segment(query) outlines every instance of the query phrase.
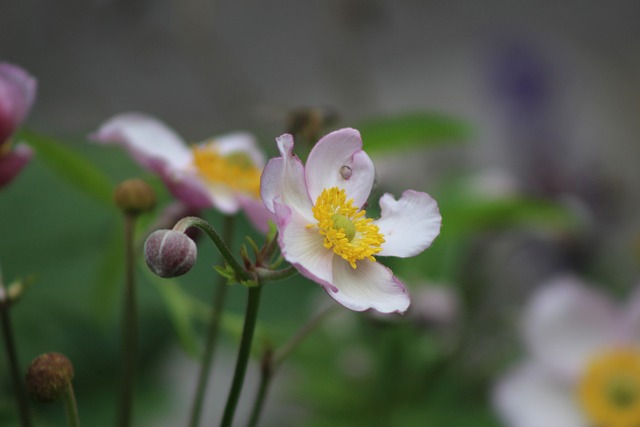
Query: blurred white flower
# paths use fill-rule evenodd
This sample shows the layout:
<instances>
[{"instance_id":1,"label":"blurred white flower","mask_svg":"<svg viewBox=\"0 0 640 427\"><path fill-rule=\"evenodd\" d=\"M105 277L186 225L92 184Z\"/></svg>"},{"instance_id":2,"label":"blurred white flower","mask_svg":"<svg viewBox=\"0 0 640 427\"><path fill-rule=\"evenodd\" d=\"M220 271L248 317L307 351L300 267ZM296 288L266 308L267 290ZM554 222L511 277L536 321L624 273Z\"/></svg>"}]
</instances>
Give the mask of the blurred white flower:
<instances>
[{"instance_id":1,"label":"blurred white flower","mask_svg":"<svg viewBox=\"0 0 640 427\"><path fill-rule=\"evenodd\" d=\"M617 306L605 296L571 277L561 277L550 282L534 295L524 312L523 333L530 357L500 378L494 390L494 402L497 410L507 425L514 427L635 427L640 426L640 354L638 328L640 321L640 293L636 293L625 306Z\"/></svg>"}]
</instances>

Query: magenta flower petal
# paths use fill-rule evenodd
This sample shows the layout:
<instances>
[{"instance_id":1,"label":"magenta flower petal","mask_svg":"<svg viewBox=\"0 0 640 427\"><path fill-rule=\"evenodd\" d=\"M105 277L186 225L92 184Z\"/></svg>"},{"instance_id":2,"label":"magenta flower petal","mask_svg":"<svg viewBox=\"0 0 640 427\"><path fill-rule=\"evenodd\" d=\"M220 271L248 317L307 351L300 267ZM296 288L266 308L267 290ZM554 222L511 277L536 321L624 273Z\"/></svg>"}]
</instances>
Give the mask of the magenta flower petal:
<instances>
[{"instance_id":1,"label":"magenta flower petal","mask_svg":"<svg viewBox=\"0 0 640 427\"><path fill-rule=\"evenodd\" d=\"M362 142L359 131L348 128L335 131L321 138L309 154L306 166L306 176L308 190L311 200L315 202L318 197L325 188L337 187L344 190L349 198L354 199L354 205L361 208L367 200L371 191L375 176L373 163L367 154L362 149Z\"/></svg>"},{"instance_id":2,"label":"magenta flower petal","mask_svg":"<svg viewBox=\"0 0 640 427\"><path fill-rule=\"evenodd\" d=\"M356 269L352 268L349 263L336 256L333 262L333 280L332 284L335 290L327 289L328 294L342 305L354 311L363 311L369 309L374 309L382 313L389 313L394 312L403 313L409 307L410 299L405 287L392 273L390 269L381 264L367 260L358 261Z\"/></svg>"},{"instance_id":3,"label":"magenta flower petal","mask_svg":"<svg viewBox=\"0 0 640 427\"><path fill-rule=\"evenodd\" d=\"M30 160L33 155L33 152L31 148L24 144L19 144L10 152L4 156L0 157L0 188L1 188L10 182L22 169Z\"/></svg>"},{"instance_id":4,"label":"magenta flower petal","mask_svg":"<svg viewBox=\"0 0 640 427\"><path fill-rule=\"evenodd\" d=\"M407 189L399 200L395 200L391 194L384 194L380 200L381 216L375 223L380 228L380 232L384 235L385 241L382 246L382 251L377 255L384 256L409 257L417 255L429 247L439 234L442 220L436 201L427 194Z\"/></svg>"},{"instance_id":5,"label":"magenta flower petal","mask_svg":"<svg viewBox=\"0 0 640 427\"><path fill-rule=\"evenodd\" d=\"M35 79L20 67L7 63L0 63L0 146L6 142L20 124L26 117L35 99L37 84Z\"/></svg>"}]
</instances>

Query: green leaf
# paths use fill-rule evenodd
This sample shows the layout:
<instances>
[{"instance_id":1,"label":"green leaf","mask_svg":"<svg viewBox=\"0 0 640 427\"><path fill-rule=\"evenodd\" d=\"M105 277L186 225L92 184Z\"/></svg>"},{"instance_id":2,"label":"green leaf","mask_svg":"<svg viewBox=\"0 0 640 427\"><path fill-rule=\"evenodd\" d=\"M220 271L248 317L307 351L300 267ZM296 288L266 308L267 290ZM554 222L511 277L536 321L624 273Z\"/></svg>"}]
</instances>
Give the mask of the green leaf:
<instances>
[{"instance_id":1,"label":"green leaf","mask_svg":"<svg viewBox=\"0 0 640 427\"><path fill-rule=\"evenodd\" d=\"M113 185L107 177L95 166L90 163L87 159L53 138L28 131L19 132L19 138L25 141L36 150L38 158L48 165L56 174L89 196L109 206L113 206L112 201Z\"/></svg>"},{"instance_id":2,"label":"green leaf","mask_svg":"<svg viewBox=\"0 0 640 427\"><path fill-rule=\"evenodd\" d=\"M468 124L460 120L440 114L424 112L413 112L400 115L373 119L361 123L355 126L361 133L366 151L371 152L397 151L403 149L419 148L455 142L462 142L468 140L471 135L471 130Z\"/></svg>"}]
</instances>

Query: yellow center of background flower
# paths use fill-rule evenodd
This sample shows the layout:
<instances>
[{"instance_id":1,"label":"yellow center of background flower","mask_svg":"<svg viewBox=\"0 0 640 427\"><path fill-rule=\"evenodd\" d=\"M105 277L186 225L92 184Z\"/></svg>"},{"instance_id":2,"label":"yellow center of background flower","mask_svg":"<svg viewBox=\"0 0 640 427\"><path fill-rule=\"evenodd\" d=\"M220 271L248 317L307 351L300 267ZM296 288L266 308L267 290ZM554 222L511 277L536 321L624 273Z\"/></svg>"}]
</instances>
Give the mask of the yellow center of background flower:
<instances>
[{"instance_id":1,"label":"yellow center of background flower","mask_svg":"<svg viewBox=\"0 0 640 427\"><path fill-rule=\"evenodd\" d=\"M579 384L578 392L580 401L587 416L594 426L603 427L640 427L640 352L634 349L625 348L614 350L600 354L590 362Z\"/></svg>"},{"instance_id":2,"label":"yellow center of background flower","mask_svg":"<svg viewBox=\"0 0 640 427\"><path fill-rule=\"evenodd\" d=\"M352 268L357 268L356 261L364 259L375 261L374 255L382 250L381 245L385 240L378 227L372 223L372 219L365 217L366 212L353 206L353 199L347 200L345 191L336 187L323 190L312 209L317 224L307 224L308 229L317 226L320 234L324 237L324 246L349 262Z\"/></svg>"},{"instance_id":3,"label":"yellow center of background flower","mask_svg":"<svg viewBox=\"0 0 640 427\"><path fill-rule=\"evenodd\" d=\"M240 152L232 153L224 156L219 154L217 150L209 145L193 147L193 162L199 173L208 183L225 185L233 190L249 194L257 198L260 196L260 184L261 170L255 166L251 159L247 154Z\"/></svg>"}]
</instances>

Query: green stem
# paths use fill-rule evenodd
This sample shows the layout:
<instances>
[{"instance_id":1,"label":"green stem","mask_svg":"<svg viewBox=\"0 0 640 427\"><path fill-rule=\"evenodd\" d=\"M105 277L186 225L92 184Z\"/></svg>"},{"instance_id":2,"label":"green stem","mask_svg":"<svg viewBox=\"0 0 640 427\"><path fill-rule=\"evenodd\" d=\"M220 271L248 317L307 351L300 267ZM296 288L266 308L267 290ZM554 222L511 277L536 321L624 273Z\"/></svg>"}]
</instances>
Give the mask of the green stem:
<instances>
[{"instance_id":1,"label":"green stem","mask_svg":"<svg viewBox=\"0 0 640 427\"><path fill-rule=\"evenodd\" d=\"M248 281L254 278L249 274L233 255L225 242L211 225L203 219L196 217L186 217L177 222L173 229L173 230L185 233L188 228L197 227L206 233L216 246L225 260L235 272L238 278L243 281Z\"/></svg>"},{"instance_id":2,"label":"green stem","mask_svg":"<svg viewBox=\"0 0 640 427\"><path fill-rule=\"evenodd\" d=\"M216 348L217 339L219 332L221 319L227 288L226 279L219 275L211 306L211 316L208 328L207 337L198 380L191 412L189 427L197 427L200 422L203 401L205 397L212 364ZM225 216L223 228L224 241L230 245L233 237L233 229L234 221L232 216Z\"/></svg>"},{"instance_id":3,"label":"green stem","mask_svg":"<svg viewBox=\"0 0 640 427\"><path fill-rule=\"evenodd\" d=\"M307 323L274 355L271 348L267 348L263 356L260 382L257 394L253 404L253 408L248 425L248 427L256 427L260 417L272 379L277 369L286 357L316 328L326 316L332 312L336 306L332 305L318 314Z\"/></svg>"},{"instance_id":4,"label":"green stem","mask_svg":"<svg viewBox=\"0 0 640 427\"><path fill-rule=\"evenodd\" d=\"M271 347L268 347L264 352L262 361L260 382L257 394L254 402L253 407L248 425L248 427L257 427L267 394L275 369L273 361L273 351Z\"/></svg>"},{"instance_id":5,"label":"green stem","mask_svg":"<svg viewBox=\"0 0 640 427\"><path fill-rule=\"evenodd\" d=\"M280 270L272 270L260 267L256 268L256 272L262 282L281 280L292 276L297 273L297 269L293 266L289 266Z\"/></svg>"},{"instance_id":6,"label":"green stem","mask_svg":"<svg viewBox=\"0 0 640 427\"><path fill-rule=\"evenodd\" d=\"M70 381L64 396L66 413L69 427L80 427L80 425L77 407L74 391Z\"/></svg>"},{"instance_id":7,"label":"green stem","mask_svg":"<svg viewBox=\"0 0 640 427\"><path fill-rule=\"evenodd\" d=\"M125 288L123 302L123 315L122 334L123 356L122 386L121 393L120 410L117 427L128 427L131 423L133 400L133 393L137 356L137 335L138 331L136 305L135 277L134 270L135 259L134 250L134 237L135 221L136 217L132 215L125 215L125 228L124 232L125 236Z\"/></svg>"},{"instance_id":8,"label":"green stem","mask_svg":"<svg viewBox=\"0 0 640 427\"><path fill-rule=\"evenodd\" d=\"M4 287L0 282L0 292L3 296L0 299L0 319L2 326L2 333L8 360L10 374L13 385L21 426L26 427L31 426L31 422L27 400L22 381L22 376L18 361L16 348L14 340L9 312L10 306Z\"/></svg>"},{"instance_id":9,"label":"green stem","mask_svg":"<svg viewBox=\"0 0 640 427\"><path fill-rule=\"evenodd\" d=\"M232 423L235 412L243 384L250 353L256 322L262 288L262 283L258 280L257 286L249 287L248 292L248 299L242 336L231 387L227 400L222 420L220 426L223 427L230 427Z\"/></svg>"}]
</instances>

